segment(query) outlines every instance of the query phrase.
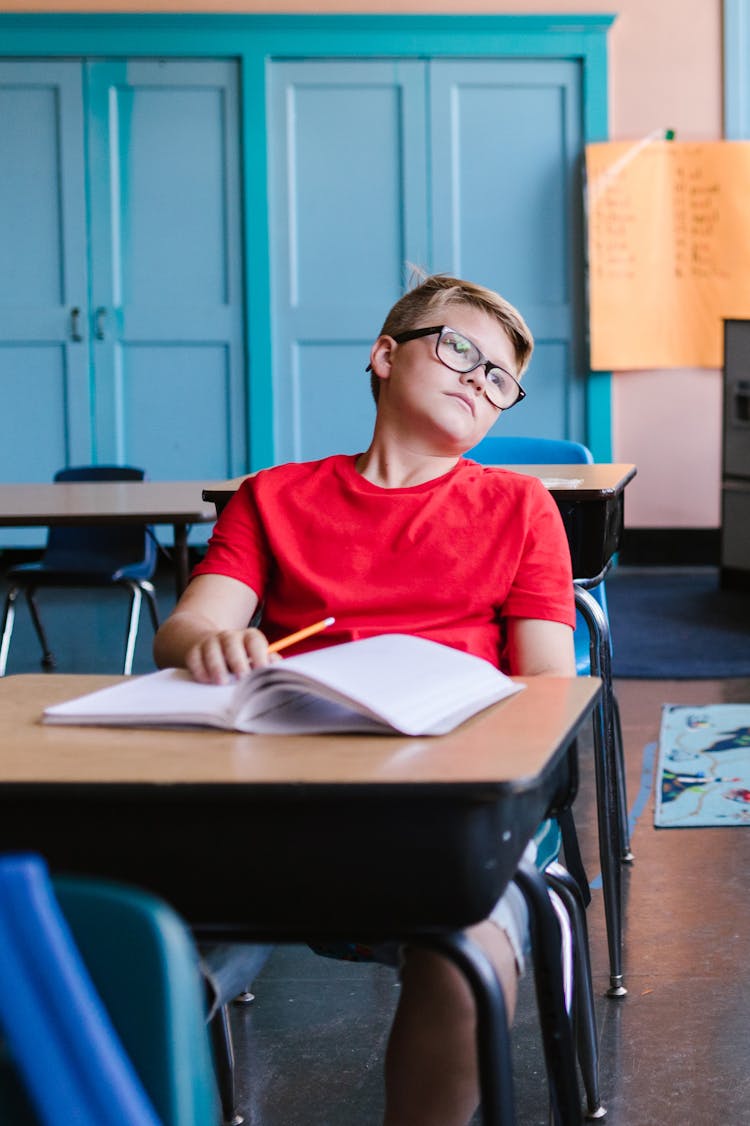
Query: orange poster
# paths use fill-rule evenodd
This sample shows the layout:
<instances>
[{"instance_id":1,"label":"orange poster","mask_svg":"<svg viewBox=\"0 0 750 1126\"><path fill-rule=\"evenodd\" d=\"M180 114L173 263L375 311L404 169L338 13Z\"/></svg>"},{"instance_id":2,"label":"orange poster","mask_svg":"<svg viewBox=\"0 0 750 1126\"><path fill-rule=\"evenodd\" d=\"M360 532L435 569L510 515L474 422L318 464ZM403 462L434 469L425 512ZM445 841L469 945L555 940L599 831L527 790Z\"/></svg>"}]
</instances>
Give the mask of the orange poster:
<instances>
[{"instance_id":1,"label":"orange poster","mask_svg":"<svg viewBox=\"0 0 750 1126\"><path fill-rule=\"evenodd\" d=\"M723 318L750 318L750 142L681 142L647 139L641 142L602 143L586 146L591 369L604 370L680 367L721 367L723 362Z\"/></svg>"}]
</instances>

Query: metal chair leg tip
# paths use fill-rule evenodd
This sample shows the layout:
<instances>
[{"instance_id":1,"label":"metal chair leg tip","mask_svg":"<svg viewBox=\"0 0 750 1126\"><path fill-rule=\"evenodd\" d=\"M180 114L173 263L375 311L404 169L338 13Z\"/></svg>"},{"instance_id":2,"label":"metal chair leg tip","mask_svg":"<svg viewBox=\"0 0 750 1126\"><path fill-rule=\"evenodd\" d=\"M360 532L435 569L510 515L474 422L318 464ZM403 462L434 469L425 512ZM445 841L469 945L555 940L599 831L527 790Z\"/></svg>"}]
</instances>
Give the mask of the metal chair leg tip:
<instances>
[{"instance_id":1,"label":"metal chair leg tip","mask_svg":"<svg viewBox=\"0 0 750 1126\"><path fill-rule=\"evenodd\" d=\"M622 862L626 864L631 864L635 861L635 856L633 852L629 849L625 852L624 852L621 858Z\"/></svg>"},{"instance_id":2,"label":"metal chair leg tip","mask_svg":"<svg viewBox=\"0 0 750 1126\"><path fill-rule=\"evenodd\" d=\"M234 1003L247 1004L253 1002L255 999L255 994L250 991L244 991L233 999Z\"/></svg>"},{"instance_id":3,"label":"metal chair leg tip","mask_svg":"<svg viewBox=\"0 0 750 1126\"><path fill-rule=\"evenodd\" d=\"M595 1109L586 1111L585 1116L586 1120L603 1120L607 1115L607 1109L600 1103Z\"/></svg>"},{"instance_id":4,"label":"metal chair leg tip","mask_svg":"<svg viewBox=\"0 0 750 1126\"><path fill-rule=\"evenodd\" d=\"M622 983L622 978L613 978L607 992L607 997L619 999L625 997L627 994L627 989Z\"/></svg>"},{"instance_id":5,"label":"metal chair leg tip","mask_svg":"<svg viewBox=\"0 0 750 1126\"><path fill-rule=\"evenodd\" d=\"M240 1126L245 1121L243 1114L236 1113L230 1118L224 1119L223 1126Z\"/></svg>"}]
</instances>

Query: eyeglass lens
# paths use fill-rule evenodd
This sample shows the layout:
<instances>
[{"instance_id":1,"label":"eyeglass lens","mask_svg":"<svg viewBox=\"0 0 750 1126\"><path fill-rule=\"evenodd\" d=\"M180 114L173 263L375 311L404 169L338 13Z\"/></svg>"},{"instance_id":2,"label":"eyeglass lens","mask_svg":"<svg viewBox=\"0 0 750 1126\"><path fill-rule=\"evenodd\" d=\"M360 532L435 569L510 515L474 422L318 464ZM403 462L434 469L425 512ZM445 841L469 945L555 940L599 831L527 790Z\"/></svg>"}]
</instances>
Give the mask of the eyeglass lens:
<instances>
[{"instance_id":1,"label":"eyeglass lens","mask_svg":"<svg viewBox=\"0 0 750 1126\"><path fill-rule=\"evenodd\" d=\"M476 345L464 336L449 328L444 328L439 336L436 348L437 356L447 367L459 372L466 373L481 366L484 358ZM503 369L493 366L490 361L485 361L485 394L492 404L501 409L507 409L517 401L521 393L519 384Z\"/></svg>"}]
</instances>

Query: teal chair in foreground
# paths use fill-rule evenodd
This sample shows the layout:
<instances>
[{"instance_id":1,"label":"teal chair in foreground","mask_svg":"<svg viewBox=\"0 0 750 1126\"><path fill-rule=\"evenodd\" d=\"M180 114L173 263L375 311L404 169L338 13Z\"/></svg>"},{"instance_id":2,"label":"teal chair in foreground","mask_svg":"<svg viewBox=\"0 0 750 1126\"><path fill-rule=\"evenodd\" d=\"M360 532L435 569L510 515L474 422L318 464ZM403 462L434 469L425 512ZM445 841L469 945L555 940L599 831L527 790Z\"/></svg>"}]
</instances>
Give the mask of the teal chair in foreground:
<instances>
[{"instance_id":1,"label":"teal chair in foreground","mask_svg":"<svg viewBox=\"0 0 750 1126\"><path fill-rule=\"evenodd\" d=\"M186 927L172 909L152 894L95 879L67 878L51 880L43 858L33 855L0 856L0 1121L9 1126L205 1126L218 1126L220 1114L205 1012L205 995L195 947Z\"/></svg>"}]
</instances>

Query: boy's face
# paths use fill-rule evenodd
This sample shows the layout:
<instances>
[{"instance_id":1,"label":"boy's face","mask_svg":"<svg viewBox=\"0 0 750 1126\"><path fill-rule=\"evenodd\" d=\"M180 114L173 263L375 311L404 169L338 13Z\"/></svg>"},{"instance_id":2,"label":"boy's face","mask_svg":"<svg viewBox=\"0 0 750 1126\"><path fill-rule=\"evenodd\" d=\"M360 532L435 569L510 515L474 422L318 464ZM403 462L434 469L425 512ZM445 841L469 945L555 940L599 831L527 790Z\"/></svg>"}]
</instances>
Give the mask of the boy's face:
<instances>
[{"instance_id":1,"label":"boy's face","mask_svg":"<svg viewBox=\"0 0 750 1126\"><path fill-rule=\"evenodd\" d=\"M460 453L471 448L483 437L501 413L485 396L486 377L483 364L470 372L456 372L441 362L436 352L437 333L397 344L389 337L380 337L373 350L374 369L383 379L380 390L379 413L383 410L384 420L401 432L428 442L435 452ZM421 318L421 323L408 327L415 328L444 324L465 336L494 364L515 376L517 371L517 361L511 340L497 320L484 312L457 303Z\"/></svg>"}]
</instances>

